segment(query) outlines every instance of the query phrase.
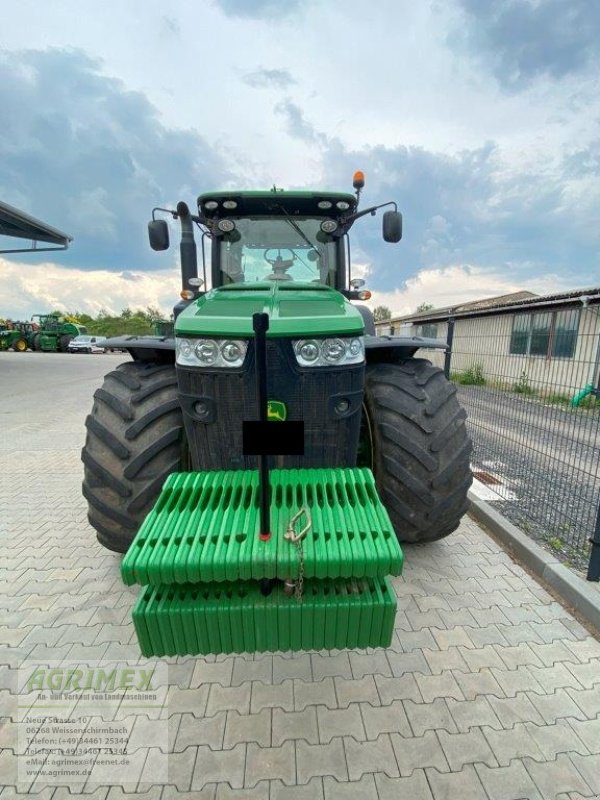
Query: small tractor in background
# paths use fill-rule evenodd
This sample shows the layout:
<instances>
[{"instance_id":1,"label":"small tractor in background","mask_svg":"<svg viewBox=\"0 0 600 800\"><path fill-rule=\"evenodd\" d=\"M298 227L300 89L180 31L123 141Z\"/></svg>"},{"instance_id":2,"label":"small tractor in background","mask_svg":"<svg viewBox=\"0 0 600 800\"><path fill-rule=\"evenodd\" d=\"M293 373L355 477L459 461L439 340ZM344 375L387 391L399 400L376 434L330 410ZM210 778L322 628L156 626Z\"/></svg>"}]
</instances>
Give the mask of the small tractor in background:
<instances>
[{"instance_id":1,"label":"small tractor in background","mask_svg":"<svg viewBox=\"0 0 600 800\"><path fill-rule=\"evenodd\" d=\"M32 316L32 320L37 320L38 328L31 338L31 348L38 351L67 353L70 340L79 335L87 334L87 327L69 320L57 313L48 314L36 314Z\"/></svg>"},{"instance_id":2,"label":"small tractor in background","mask_svg":"<svg viewBox=\"0 0 600 800\"><path fill-rule=\"evenodd\" d=\"M196 215L181 201L174 210L154 209L148 232L153 250L169 248L169 228L156 214L165 211L181 223L182 300L174 306L175 336L110 338L105 345L125 348L132 358L107 374L86 421L83 492L88 502L88 518L103 546L126 554L121 566L124 582L145 585L132 615L144 656L388 645L392 634L396 596L387 576L401 574L402 558L399 542L430 542L454 532L468 506L471 445L453 383L415 351L446 345L420 337L377 336L371 311L353 302L370 299L363 280L352 277L347 234L355 221L384 207L382 239L395 244L402 236L402 219L393 202L358 210L363 174L354 174L355 194L325 191L222 191L200 194ZM203 276L199 278L194 227L202 232ZM210 242L210 264L205 263L205 241Z\"/></svg>"},{"instance_id":3,"label":"small tractor in background","mask_svg":"<svg viewBox=\"0 0 600 800\"><path fill-rule=\"evenodd\" d=\"M24 352L31 347L32 338L35 334L36 326L30 322L5 320L0 326L0 352L11 349L17 352Z\"/></svg>"}]
</instances>

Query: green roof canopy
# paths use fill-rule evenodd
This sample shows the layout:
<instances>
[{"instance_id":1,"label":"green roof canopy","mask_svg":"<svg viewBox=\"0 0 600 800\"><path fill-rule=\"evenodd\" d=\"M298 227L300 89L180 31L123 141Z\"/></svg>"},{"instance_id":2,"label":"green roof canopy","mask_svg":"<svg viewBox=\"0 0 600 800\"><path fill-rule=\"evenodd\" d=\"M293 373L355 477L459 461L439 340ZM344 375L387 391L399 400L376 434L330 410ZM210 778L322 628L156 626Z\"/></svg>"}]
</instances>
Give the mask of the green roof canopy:
<instances>
[{"instance_id":1,"label":"green roof canopy","mask_svg":"<svg viewBox=\"0 0 600 800\"><path fill-rule=\"evenodd\" d=\"M72 237L9 205L0 200L0 237L5 236L31 240L32 246L28 248L6 249L0 249L0 253L9 253L60 250L67 249ZM37 247L38 242L55 245L51 247Z\"/></svg>"}]
</instances>

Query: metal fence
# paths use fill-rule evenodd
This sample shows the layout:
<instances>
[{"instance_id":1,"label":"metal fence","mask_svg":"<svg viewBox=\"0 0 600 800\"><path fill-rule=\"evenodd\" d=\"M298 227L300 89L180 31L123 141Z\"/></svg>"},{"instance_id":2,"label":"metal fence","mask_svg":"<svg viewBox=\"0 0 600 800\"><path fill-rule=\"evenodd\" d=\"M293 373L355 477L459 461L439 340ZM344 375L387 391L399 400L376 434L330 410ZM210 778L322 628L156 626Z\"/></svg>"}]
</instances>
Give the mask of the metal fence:
<instances>
[{"instance_id":1,"label":"metal fence","mask_svg":"<svg viewBox=\"0 0 600 800\"><path fill-rule=\"evenodd\" d=\"M588 578L598 580L600 572L600 396L598 392L600 374L600 305L583 301L569 306L528 307L464 316L438 323L437 337L446 335L450 352L437 357L457 386L460 399L468 414L468 423L474 444L473 465L477 493L498 507L501 512L532 537L541 541L575 569L588 570ZM599 541L591 548L590 539Z\"/></svg>"}]
</instances>

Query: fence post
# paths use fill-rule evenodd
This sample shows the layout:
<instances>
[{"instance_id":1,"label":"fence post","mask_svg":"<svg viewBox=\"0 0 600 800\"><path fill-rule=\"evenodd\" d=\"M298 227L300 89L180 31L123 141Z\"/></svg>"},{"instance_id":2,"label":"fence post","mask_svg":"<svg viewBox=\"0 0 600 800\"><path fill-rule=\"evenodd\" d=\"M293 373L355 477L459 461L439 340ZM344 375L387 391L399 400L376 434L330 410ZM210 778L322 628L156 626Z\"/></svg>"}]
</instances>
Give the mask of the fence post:
<instances>
[{"instance_id":1,"label":"fence post","mask_svg":"<svg viewBox=\"0 0 600 800\"><path fill-rule=\"evenodd\" d=\"M450 375L450 368L451 362L455 320L453 316L449 316L447 323L448 328L447 331L447 348L444 361L444 372L445 376L449 381Z\"/></svg>"},{"instance_id":2,"label":"fence post","mask_svg":"<svg viewBox=\"0 0 600 800\"><path fill-rule=\"evenodd\" d=\"M600 501L598 505L594 532L589 540L592 546L589 562L587 576L587 580L598 582L600 579Z\"/></svg>"}]
</instances>

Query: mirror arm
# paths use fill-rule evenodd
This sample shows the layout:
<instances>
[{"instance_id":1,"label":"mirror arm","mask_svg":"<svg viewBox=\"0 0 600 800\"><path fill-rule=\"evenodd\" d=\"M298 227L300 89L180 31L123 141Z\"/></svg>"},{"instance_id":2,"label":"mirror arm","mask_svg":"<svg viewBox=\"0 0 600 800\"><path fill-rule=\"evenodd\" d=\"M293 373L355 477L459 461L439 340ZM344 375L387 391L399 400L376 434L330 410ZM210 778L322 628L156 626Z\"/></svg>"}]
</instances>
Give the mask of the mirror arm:
<instances>
[{"instance_id":1,"label":"mirror arm","mask_svg":"<svg viewBox=\"0 0 600 800\"><path fill-rule=\"evenodd\" d=\"M343 225L346 226L352 224L356 220L368 214L375 215L376 211L387 206L393 206L393 210L397 212L397 204L393 200L388 202L365 209L350 216L343 219Z\"/></svg>"}]
</instances>

